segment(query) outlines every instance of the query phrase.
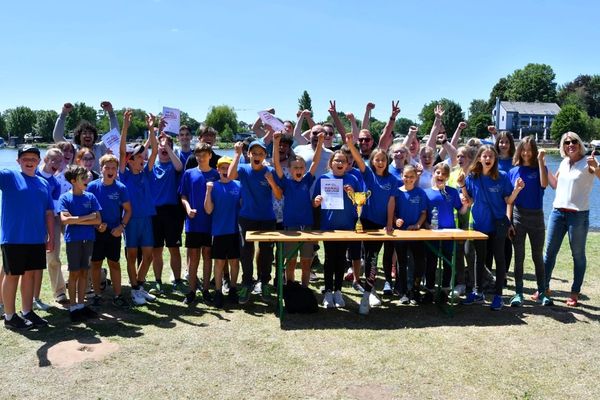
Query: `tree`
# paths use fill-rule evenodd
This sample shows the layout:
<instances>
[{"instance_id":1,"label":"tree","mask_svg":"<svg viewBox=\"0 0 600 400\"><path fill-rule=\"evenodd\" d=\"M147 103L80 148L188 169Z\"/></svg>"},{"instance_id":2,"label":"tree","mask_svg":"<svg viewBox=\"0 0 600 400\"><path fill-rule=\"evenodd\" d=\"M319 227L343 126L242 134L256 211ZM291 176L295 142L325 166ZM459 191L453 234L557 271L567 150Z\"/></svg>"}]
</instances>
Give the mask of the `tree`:
<instances>
[{"instance_id":1,"label":"tree","mask_svg":"<svg viewBox=\"0 0 600 400\"><path fill-rule=\"evenodd\" d=\"M483 99L473 99L470 104L469 109L469 116L475 115L478 114L486 114L491 115L491 110L488 106L488 103Z\"/></svg>"},{"instance_id":2,"label":"tree","mask_svg":"<svg viewBox=\"0 0 600 400\"><path fill-rule=\"evenodd\" d=\"M506 93L508 89L508 84L511 77L509 76L502 78L496 83L492 89L488 102L487 107L490 113L494 108L496 104L496 100L497 96L500 100L507 100Z\"/></svg>"},{"instance_id":3,"label":"tree","mask_svg":"<svg viewBox=\"0 0 600 400\"><path fill-rule=\"evenodd\" d=\"M584 110L585 109L590 117L600 117L600 75L580 75L572 81L560 87L557 97L560 106L570 104L585 104Z\"/></svg>"},{"instance_id":4,"label":"tree","mask_svg":"<svg viewBox=\"0 0 600 400\"><path fill-rule=\"evenodd\" d=\"M422 123L420 127L420 131L422 135L428 135L431 130L435 118L434 111L436 105L441 104L445 112L442 119L443 124L450 136L451 136L454 131L460 122L464 120L464 114L459 104L451 100L444 98L438 100L434 100L424 106L419 116Z\"/></svg>"},{"instance_id":5,"label":"tree","mask_svg":"<svg viewBox=\"0 0 600 400\"><path fill-rule=\"evenodd\" d=\"M396 120L396 121L394 125L394 130L395 134L404 136L408 133L410 125L411 126L417 125L415 124L417 123L407 118L401 117Z\"/></svg>"},{"instance_id":6,"label":"tree","mask_svg":"<svg viewBox=\"0 0 600 400\"><path fill-rule=\"evenodd\" d=\"M484 113L479 113L475 114L470 114L468 122L468 127L465 133L465 136L474 136L480 138L485 138L489 136L487 128L491 123L491 115Z\"/></svg>"},{"instance_id":7,"label":"tree","mask_svg":"<svg viewBox=\"0 0 600 400\"><path fill-rule=\"evenodd\" d=\"M5 137L6 137L7 133L6 127L6 123L3 115L0 112L0 136Z\"/></svg>"},{"instance_id":8,"label":"tree","mask_svg":"<svg viewBox=\"0 0 600 400\"><path fill-rule=\"evenodd\" d=\"M43 140L47 142L53 142L53 137L52 135L55 123L58 117L58 113L53 110L39 110L35 111L36 121L34 127L34 131L36 135L42 136Z\"/></svg>"},{"instance_id":9,"label":"tree","mask_svg":"<svg viewBox=\"0 0 600 400\"><path fill-rule=\"evenodd\" d=\"M197 131L200 126L200 123L196 120L194 118L190 117L188 113L181 111L180 114L180 125L184 125L188 126L189 129L192 134Z\"/></svg>"},{"instance_id":10,"label":"tree","mask_svg":"<svg viewBox=\"0 0 600 400\"><path fill-rule=\"evenodd\" d=\"M36 115L29 107L21 106L14 109L7 110L5 114L6 116L6 125L8 132L11 136L18 136L21 140L26 133L30 133L33 131L33 127L36 121Z\"/></svg>"},{"instance_id":11,"label":"tree","mask_svg":"<svg viewBox=\"0 0 600 400\"><path fill-rule=\"evenodd\" d=\"M555 102L557 98L555 75L551 67L545 64L536 64L530 63L522 69L515 70L513 74L508 77L508 86L505 95L507 100L512 101L535 102Z\"/></svg>"},{"instance_id":12,"label":"tree","mask_svg":"<svg viewBox=\"0 0 600 400\"><path fill-rule=\"evenodd\" d=\"M299 111L300 110L308 110L312 111L312 104L310 96L306 90L305 90L302 95L298 100ZM308 121L304 121L302 126L302 130L305 131L309 129Z\"/></svg>"},{"instance_id":13,"label":"tree","mask_svg":"<svg viewBox=\"0 0 600 400\"><path fill-rule=\"evenodd\" d=\"M65 124L65 128L66 132L72 132L82 120L86 120L92 124L92 125L96 125L97 119L97 111L92 107L88 106L84 103L73 103L73 109L67 116Z\"/></svg>"},{"instance_id":14,"label":"tree","mask_svg":"<svg viewBox=\"0 0 600 400\"><path fill-rule=\"evenodd\" d=\"M557 115L551 126L551 136L555 141L559 141L561 137L565 132L572 131L578 133L583 140L588 140L590 135L589 129L591 124L589 116L583 111L574 105L565 105Z\"/></svg>"},{"instance_id":15,"label":"tree","mask_svg":"<svg viewBox=\"0 0 600 400\"><path fill-rule=\"evenodd\" d=\"M204 124L217 130L222 136L223 134L231 136L230 141L237 132L238 126L237 115L232 107L225 105L221 105L219 106L213 106L208 113L204 122Z\"/></svg>"}]
</instances>

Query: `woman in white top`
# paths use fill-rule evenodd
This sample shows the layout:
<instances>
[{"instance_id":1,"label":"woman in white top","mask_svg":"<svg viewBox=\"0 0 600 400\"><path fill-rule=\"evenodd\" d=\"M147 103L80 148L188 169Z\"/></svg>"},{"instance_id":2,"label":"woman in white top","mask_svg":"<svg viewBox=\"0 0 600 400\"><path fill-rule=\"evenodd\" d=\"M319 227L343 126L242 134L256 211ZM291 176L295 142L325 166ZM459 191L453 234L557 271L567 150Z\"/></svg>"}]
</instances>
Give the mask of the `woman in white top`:
<instances>
[{"instance_id":1,"label":"woman in white top","mask_svg":"<svg viewBox=\"0 0 600 400\"><path fill-rule=\"evenodd\" d=\"M549 286L556 260L564 235L568 233L570 246L574 265L574 277L571 289L571 294L566 304L573 307L578 305L578 299L586 268L586 257L585 250L587 235L589 227L589 199L593 184L594 176L600 178L600 168L594 156L585 157L586 149L580 137L575 132L568 132L562 135L560 142L560 153L563 158L555 177L549 176L549 183L556 191L553 208L548 220L548 226L544 259L546 282L546 290L549 291Z\"/></svg>"}]
</instances>

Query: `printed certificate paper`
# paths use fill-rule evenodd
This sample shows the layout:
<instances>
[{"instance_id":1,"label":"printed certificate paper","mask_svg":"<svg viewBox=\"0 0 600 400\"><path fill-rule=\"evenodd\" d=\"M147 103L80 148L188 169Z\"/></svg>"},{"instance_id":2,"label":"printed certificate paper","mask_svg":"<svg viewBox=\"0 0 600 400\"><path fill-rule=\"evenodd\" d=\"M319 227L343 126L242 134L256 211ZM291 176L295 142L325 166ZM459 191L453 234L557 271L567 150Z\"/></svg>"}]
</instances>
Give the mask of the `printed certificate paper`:
<instances>
[{"instance_id":1,"label":"printed certificate paper","mask_svg":"<svg viewBox=\"0 0 600 400\"><path fill-rule=\"evenodd\" d=\"M321 195L323 198L321 205L321 209L340 210L344 209L344 200L343 179L321 179Z\"/></svg>"}]
</instances>

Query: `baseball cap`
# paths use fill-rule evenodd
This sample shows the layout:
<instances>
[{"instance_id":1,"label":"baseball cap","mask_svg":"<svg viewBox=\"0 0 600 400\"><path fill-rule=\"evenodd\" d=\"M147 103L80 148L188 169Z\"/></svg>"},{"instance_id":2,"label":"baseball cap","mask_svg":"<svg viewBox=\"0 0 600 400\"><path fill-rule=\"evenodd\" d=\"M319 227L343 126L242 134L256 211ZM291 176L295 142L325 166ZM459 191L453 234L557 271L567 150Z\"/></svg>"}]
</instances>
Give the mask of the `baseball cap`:
<instances>
[{"instance_id":1,"label":"baseball cap","mask_svg":"<svg viewBox=\"0 0 600 400\"><path fill-rule=\"evenodd\" d=\"M264 150L266 151L266 147L262 141L258 140L253 140L255 141L251 142L248 149L250 150L251 149L255 146L259 146Z\"/></svg>"},{"instance_id":2,"label":"baseball cap","mask_svg":"<svg viewBox=\"0 0 600 400\"><path fill-rule=\"evenodd\" d=\"M37 147L30 145L25 145L18 150L18 158L20 158L22 154L27 153L31 153L36 154L39 158L40 156L40 151Z\"/></svg>"},{"instance_id":3,"label":"baseball cap","mask_svg":"<svg viewBox=\"0 0 600 400\"><path fill-rule=\"evenodd\" d=\"M232 157L224 156L220 158L219 159L217 162L217 167L219 167L223 164L231 164L233 161Z\"/></svg>"}]
</instances>

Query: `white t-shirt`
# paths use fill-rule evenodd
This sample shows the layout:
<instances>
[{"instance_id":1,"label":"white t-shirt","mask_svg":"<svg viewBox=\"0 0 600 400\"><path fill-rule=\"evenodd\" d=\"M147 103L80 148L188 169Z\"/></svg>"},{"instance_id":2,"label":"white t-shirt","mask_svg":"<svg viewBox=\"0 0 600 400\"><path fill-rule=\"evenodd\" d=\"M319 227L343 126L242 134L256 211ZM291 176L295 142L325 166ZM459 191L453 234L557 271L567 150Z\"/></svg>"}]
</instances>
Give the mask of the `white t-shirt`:
<instances>
[{"instance_id":1,"label":"white t-shirt","mask_svg":"<svg viewBox=\"0 0 600 400\"><path fill-rule=\"evenodd\" d=\"M582 159L578 161L571 166L568 158L564 158L559 166L558 173L559 174L553 208L565 208L580 211L585 211L589 210L589 200L595 175L589 172L586 157L582 157Z\"/></svg>"},{"instance_id":2,"label":"white t-shirt","mask_svg":"<svg viewBox=\"0 0 600 400\"><path fill-rule=\"evenodd\" d=\"M320 160L315 173L315 182L322 175L326 173L329 167L329 161L333 153L332 151L326 148L323 148ZM301 156L305 160L307 172L310 167L312 163L314 155L314 151L311 144L303 145L296 146L293 150L296 155ZM314 181L311 187L311 193L314 189Z\"/></svg>"}]
</instances>

